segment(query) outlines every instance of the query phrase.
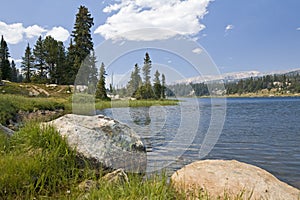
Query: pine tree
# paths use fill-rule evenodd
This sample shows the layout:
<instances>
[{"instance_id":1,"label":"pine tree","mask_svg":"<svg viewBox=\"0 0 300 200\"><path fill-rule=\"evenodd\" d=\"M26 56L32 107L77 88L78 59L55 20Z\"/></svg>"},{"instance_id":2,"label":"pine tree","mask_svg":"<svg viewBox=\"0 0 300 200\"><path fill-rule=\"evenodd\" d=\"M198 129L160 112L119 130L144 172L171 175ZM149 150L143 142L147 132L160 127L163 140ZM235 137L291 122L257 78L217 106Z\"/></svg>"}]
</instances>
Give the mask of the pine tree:
<instances>
[{"instance_id":1,"label":"pine tree","mask_svg":"<svg viewBox=\"0 0 300 200\"><path fill-rule=\"evenodd\" d=\"M55 83L60 84L64 84L66 81L65 75L66 71L66 53L65 48L62 41L58 41L57 46L57 51L56 66L54 74Z\"/></svg>"},{"instance_id":2,"label":"pine tree","mask_svg":"<svg viewBox=\"0 0 300 200\"><path fill-rule=\"evenodd\" d=\"M143 73L144 82L142 86L140 87L136 93L136 98L141 99L151 99L155 98L155 95L152 88L151 83L151 77L150 73L151 73L152 62L148 53L146 53L145 56L144 61L144 65L142 69Z\"/></svg>"},{"instance_id":3,"label":"pine tree","mask_svg":"<svg viewBox=\"0 0 300 200\"><path fill-rule=\"evenodd\" d=\"M21 66L24 72L25 76L25 82L31 82L31 78L33 70L32 69L34 66L34 57L33 57L29 43L28 44L26 48L24 57L22 57L22 64Z\"/></svg>"},{"instance_id":4,"label":"pine tree","mask_svg":"<svg viewBox=\"0 0 300 200\"><path fill-rule=\"evenodd\" d=\"M13 59L11 63L12 70L12 74L11 81L16 82L18 82L18 73L16 67L16 65Z\"/></svg>"},{"instance_id":5,"label":"pine tree","mask_svg":"<svg viewBox=\"0 0 300 200\"><path fill-rule=\"evenodd\" d=\"M88 72L88 76L89 76L87 81L84 82L87 83L88 83L88 89L90 94L95 94L95 91L97 87L98 79L98 72L96 64L97 63L96 58L94 51L89 55L88 59L85 60L85 64L87 67Z\"/></svg>"},{"instance_id":6,"label":"pine tree","mask_svg":"<svg viewBox=\"0 0 300 200\"><path fill-rule=\"evenodd\" d=\"M152 62L148 53L149 52L146 52L144 60L144 65L142 70L143 70L144 81L144 85L150 84L151 86L151 82L150 80L151 76L150 76L152 64Z\"/></svg>"},{"instance_id":7,"label":"pine tree","mask_svg":"<svg viewBox=\"0 0 300 200\"><path fill-rule=\"evenodd\" d=\"M97 63L95 53L93 50L89 57L89 65L90 69L89 80L89 84L92 85L96 86L96 85L98 81L98 75L96 63Z\"/></svg>"},{"instance_id":8,"label":"pine tree","mask_svg":"<svg viewBox=\"0 0 300 200\"><path fill-rule=\"evenodd\" d=\"M159 78L160 77L160 73L157 71L159 70L157 70L154 75L155 76L154 80L153 91L154 89L154 94L156 99L160 99L161 97L162 90L162 86Z\"/></svg>"},{"instance_id":9,"label":"pine tree","mask_svg":"<svg viewBox=\"0 0 300 200\"><path fill-rule=\"evenodd\" d=\"M66 84L74 84L74 80L75 80L78 69L75 68L75 63L76 53L75 46L74 46L72 38L71 37L67 53L66 60L66 67L65 72L66 72L65 76L65 80Z\"/></svg>"},{"instance_id":10,"label":"pine tree","mask_svg":"<svg viewBox=\"0 0 300 200\"><path fill-rule=\"evenodd\" d=\"M161 98L164 99L166 98L166 81L165 76L166 75L162 74L162 81L161 94Z\"/></svg>"},{"instance_id":11,"label":"pine tree","mask_svg":"<svg viewBox=\"0 0 300 200\"><path fill-rule=\"evenodd\" d=\"M33 53L35 58L35 67L38 71L39 79L40 79L39 81L43 82L43 80L45 80L47 76L46 75L47 71L46 73L47 68L46 66L46 62L45 60L47 55L45 54L47 53L44 46L44 41L43 41L41 36L40 36L37 41L33 49Z\"/></svg>"},{"instance_id":12,"label":"pine tree","mask_svg":"<svg viewBox=\"0 0 300 200\"><path fill-rule=\"evenodd\" d=\"M44 41L44 45L45 53L46 57L45 58L46 66L47 64L48 75L50 79L48 82L51 83L55 83L55 76L57 60L58 48L58 43L53 37L49 36L47 36Z\"/></svg>"},{"instance_id":13,"label":"pine tree","mask_svg":"<svg viewBox=\"0 0 300 200\"><path fill-rule=\"evenodd\" d=\"M80 68L82 63L88 56L93 50L93 45L91 33L91 29L94 24L90 13L86 7L80 5L78 13L76 14L76 18L75 22L74 29L72 32L72 36L74 39L75 44L74 45L72 51L72 56L74 61L72 66L71 67L69 63L69 68L70 66L72 71L71 74L72 74L71 81L74 82L77 73ZM86 77L81 81L85 82L87 78Z\"/></svg>"},{"instance_id":14,"label":"pine tree","mask_svg":"<svg viewBox=\"0 0 300 200\"><path fill-rule=\"evenodd\" d=\"M128 94L133 97L135 97L136 92L138 89L138 88L142 86L142 80L140 74L140 69L138 65L139 64L135 64L134 70L131 74L131 76L130 81L129 81L127 86Z\"/></svg>"},{"instance_id":15,"label":"pine tree","mask_svg":"<svg viewBox=\"0 0 300 200\"><path fill-rule=\"evenodd\" d=\"M3 80L11 80L12 70L10 63L8 59L10 57L9 54L9 50L7 44L2 35L0 45L0 65L1 75Z\"/></svg>"},{"instance_id":16,"label":"pine tree","mask_svg":"<svg viewBox=\"0 0 300 200\"><path fill-rule=\"evenodd\" d=\"M65 48L62 42L56 40L50 36L47 36L44 41L43 44L45 52L46 57L45 58L45 65L46 63L49 78L48 82L50 83L61 84L67 82L64 80L68 78L66 77L65 77L67 72L65 68L66 64L66 55Z\"/></svg>"},{"instance_id":17,"label":"pine tree","mask_svg":"<svg viewBox=\"0 0 300 200\"><path fill-rule=\"evenodd\" d=\"M106 74L105 67L104 63L102 63L100 69L99 76L99 80L97 86L96 94L96 98L102 99L103 100L107 100L109 99L106 92L105 83L105 76Z\"/></svg>"}]
</instances>

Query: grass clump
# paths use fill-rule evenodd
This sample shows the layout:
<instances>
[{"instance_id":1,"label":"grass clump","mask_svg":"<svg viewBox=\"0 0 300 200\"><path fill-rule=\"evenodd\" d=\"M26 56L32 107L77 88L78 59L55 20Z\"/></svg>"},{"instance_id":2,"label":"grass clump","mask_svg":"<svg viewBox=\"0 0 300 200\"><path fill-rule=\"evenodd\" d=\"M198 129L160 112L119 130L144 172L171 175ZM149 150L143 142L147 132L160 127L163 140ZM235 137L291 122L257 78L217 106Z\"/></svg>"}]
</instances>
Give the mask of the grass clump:
<instances>
[{"instance_id":1,"label":"grass clump","mask_svg":"<svg viewBox=\"0 0 300 200\"><path fill-rule=\"evenodd\" d=\"M49 127L41 129L39 125L35 123L30 123L10 138L7 138L5 135L1 134L1 145L0 150L1 154L0 161L0 196L9 199L17 198L18 199L31 199L35 197L61 195L74 186L82 176L81 172L76 163L76 153L68 147L66 142L53 128ZM82 177L86 179L90 177Z\"/></svg>"},{"instance_id":2,"label":"grass clump","mask_svg":"<svg viewBox=\"0 0 300 200\"><path fill-rule=\"evenodd\" d=\"M87 197L87 199L112 199L110 200L119 199L133 199L138 200L151 199L160 199L164 200L173 199L184 199L184 196L177 194L173 188L168 182L167 174L163 174L159 175L152 175L148 178L144 178L136 174L132 174L128 176L129 180L129 183L119 182L121 183L110 183L103 181L99 183L98 189L93 189Z\"/></svg>"}]
</instances>

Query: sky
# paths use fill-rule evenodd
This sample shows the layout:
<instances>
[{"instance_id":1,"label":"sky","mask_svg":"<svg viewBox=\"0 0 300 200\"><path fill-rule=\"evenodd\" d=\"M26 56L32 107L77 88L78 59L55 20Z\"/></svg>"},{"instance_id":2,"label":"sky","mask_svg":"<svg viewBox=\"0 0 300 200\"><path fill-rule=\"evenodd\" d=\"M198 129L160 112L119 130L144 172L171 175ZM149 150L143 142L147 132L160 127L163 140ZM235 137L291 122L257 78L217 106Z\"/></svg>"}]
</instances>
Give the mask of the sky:
<instances>
[{"instance_id":1,"label":"sky","mask_svg":"<svg viewBox=\"0 0 300 200\"><path fill-rule=\"evenodd\" d=\"M42 0L11 0L1 4L0 9L0 35L3 35L8 44L11 57L19 64L24 53L27 42L33 47L39 35L45 36L50 35L56 39L64 42L65 46L68 46L79 5L85 5L91 13L95 24L91 30L95 47L100 46L107 40L140 41L148 42L167 39L177 36L188 38L198 44L199 48L191 49L192 53L199 55L205 53L212 61L221 73L244 71L255 71L266 72L300 68L300 0L277 1L271 0L162 0L117 0L113 1L101 0ZM152 60L158 66L175 67L179 75L185 73L185 77L197 76L189 66L189 62L173 54L149 49ZM142 66L145 50L131 52L128 57L122 56L113 63L120 68L121 63L133 66L135 57ZM149 28L156 30L160 29L169 31L144 31ZM120 69L120 73L128 73L128 71ZM102 52L107 51L100 48ZM111 74L113 70L108 70Z\"/></svg>"}]
</instances>

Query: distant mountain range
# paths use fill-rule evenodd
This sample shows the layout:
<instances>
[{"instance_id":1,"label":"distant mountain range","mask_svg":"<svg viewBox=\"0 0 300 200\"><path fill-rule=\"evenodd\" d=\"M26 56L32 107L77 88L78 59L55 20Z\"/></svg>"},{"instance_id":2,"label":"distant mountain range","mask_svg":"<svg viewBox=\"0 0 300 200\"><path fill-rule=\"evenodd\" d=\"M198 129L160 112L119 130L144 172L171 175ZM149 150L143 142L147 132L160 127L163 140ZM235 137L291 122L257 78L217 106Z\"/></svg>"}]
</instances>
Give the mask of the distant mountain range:
<instances>
[{"instance_id":1,"label":"distant mountain range","mask_svg":"<svg viewBox=\"0 0 300 200\"><path fill-rule=\"evenodd\" d=\"M291 75L295 74L300 73L300 69L290 69L292 70L288 70L276 71L264 73L257 71L248 71L236 72L226 73L218 75L212 75L198 76L185 79L179 80L172 84L181 84L198 83L214 81L221 81L221 80L225 82L232 82L237 80L244 79L252 77L257 77L269 75L280 74L284 74Z\"/></svg>"}]
</instances>

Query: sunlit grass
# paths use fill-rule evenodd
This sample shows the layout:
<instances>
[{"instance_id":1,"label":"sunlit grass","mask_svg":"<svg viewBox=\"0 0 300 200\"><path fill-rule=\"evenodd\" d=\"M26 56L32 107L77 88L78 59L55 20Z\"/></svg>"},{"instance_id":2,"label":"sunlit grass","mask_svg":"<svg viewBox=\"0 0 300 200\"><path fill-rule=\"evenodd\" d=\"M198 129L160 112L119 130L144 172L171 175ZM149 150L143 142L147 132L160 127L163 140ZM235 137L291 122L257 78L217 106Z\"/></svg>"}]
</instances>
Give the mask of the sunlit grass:
<instances>
[{"instance_id":1,"label":"sunlit grass","mask_svg":"<svg viewBox=\"0 0 300 200\"><path fill-rule=\"evenodd\" d=\"M1 94L3 95L0 95L0 123L1 123L5 124L7 120L12 119L20 110L25 111L32 112L38 110L50 110L52 111L58 109L66 109L67 105L67 100L62 99L48 98L39 98L35 97L35 98L21 96L19 95L8 95L10 94L5 95Z\"/></svg>"},{"instance_id":2,"label":"sunlit grass","mask_svg":"<svg viewBox=\"0 0 300 200\"><path fill-rule=\"evenodd\" d=\"M143 176L136 174L129 175L129 182L110 183L101 180L101 174L95 172L86 161L84 166L77 164L78 157L75 151L69 148L66 142L57 132L54 128L50 127L41 128L40 124L34 123L28 123L26 126L10 138L0 133L0 199L31 199L36 198L38 199L47 197L47 199L75 199L81 196L85 196L89 199L176 199L175 192L167 181L167 175L156 175L144 180ZM84 180L92 180L97 181L100 187L92 189L89 193L82 191L78 188L79 183Z\"/></svg>"}]
</instances>

